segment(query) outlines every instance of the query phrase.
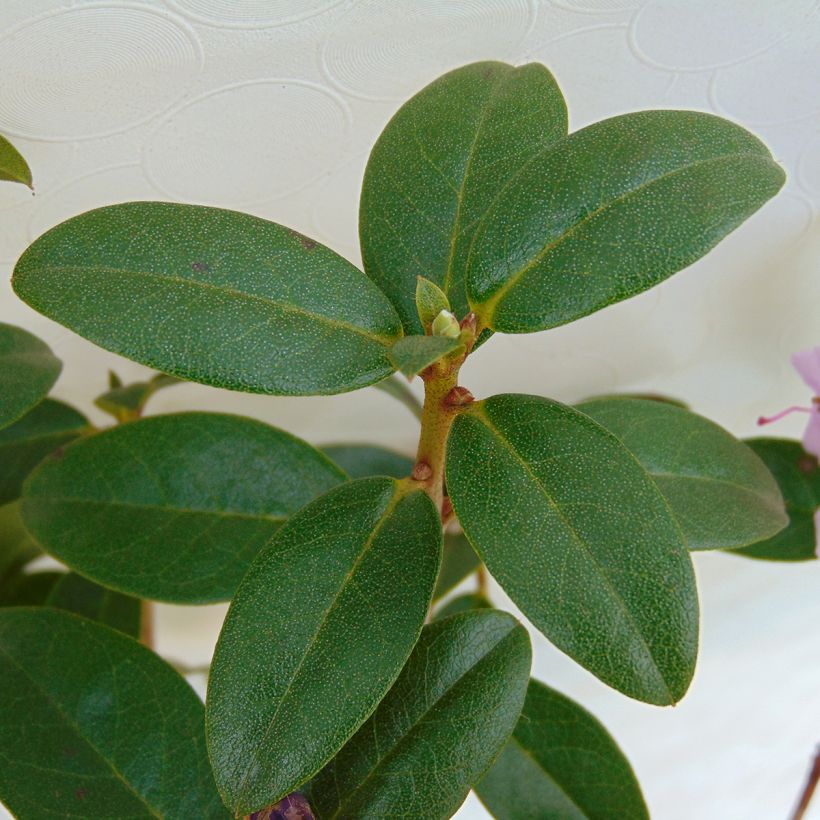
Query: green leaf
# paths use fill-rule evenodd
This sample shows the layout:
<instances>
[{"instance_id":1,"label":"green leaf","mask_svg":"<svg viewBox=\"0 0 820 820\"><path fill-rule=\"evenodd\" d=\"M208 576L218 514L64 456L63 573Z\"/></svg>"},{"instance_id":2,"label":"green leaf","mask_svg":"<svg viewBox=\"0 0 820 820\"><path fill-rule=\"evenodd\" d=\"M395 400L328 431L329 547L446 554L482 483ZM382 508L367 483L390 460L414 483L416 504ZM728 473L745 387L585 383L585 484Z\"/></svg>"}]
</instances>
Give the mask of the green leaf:
<instances>
[{"instance_id":1,"label":"green leaf","mask_svg":"<svg viewBox=\"0 0 820 820\"><path fill-rule=\"evenodd\" d=\"M389 449L365 444L341 444L322 447L323 452L353 479L377 476L386 476L398 479L409 476L414 466L413 459Z\"/></svg>"},{"instance_id":2,"label":"green leaf","mask_svg":"<svg viewBox=\"0 0 820 820\"><path fill-rule=\"evenodd\" d=\"M310 778L335 754L374 709L398 675L418 637L428 609L440 560L441 528L438 513L427 495L389 478L367 478L337 487L296 514L258 556L234 597L217 646L209 680L207 715L208 744L217 782L225 802L237 816L250 814L276 802Z\"/></svg>"},{"instance_id":3,"label":"green leaf","mask_svg":"<svg viewBox=\"0 0 820 820\"><path fill-rule=\"evenodd\" d=\"M32 560L42 554L40 549L23 525L18 502L0 506L0 588L24 566Z\"/></svg>"},{"instance_id":4,"label":"green leaf","mask_svg":"<svg viewBox=\"0 0 820 820\"><path fill-rule=\"evenodd\" d=\"M445 534L444 541L442 564L434 593L433 600L437 600L445 595L463 580L479 568L481 562L466 537L463 533Z\"/></svg>"},{"instance_id":5,"label":"green leaf","mask_svg":"<svg viewBox=\"0 0 820 820\"><path fill-rule=\"evenodd\" d=\"M451 71L430 84L402 106L383 131L371 152L364 178L360 208L360 236L365 272L392 300L409 335L424 332L415 305L416 280L419 274L442 288L460 319L468 312L464 280L468 252L476 226L502 188L537 152L567 135L567 114L563 97L551 74L542 65L530 64L517 68L498 62L480 62Z\"/></svg>"},{"instance_id":6,"label":"green leaf","mask_svg":"<svg viewBox=\"0 0 820 820\"><path fill-rule=\"evenodd\" d=\"M434 283L422 276L418 276L417 281L415 298L417 313L422 326L425 333L429 333L435 319L443 311L451 312L451 306L445 293Z\"/></svg>"},{"instance_id":7,"label":"green leaf","mask_svg":"<svg viewBox=\"0 0 820 820\"><path fill-rule=\"evenodd\" d=\"M471 786L481 777L513 730L524 700L531 659L530 642L525 629L506 613L487 611L462 614L426 627L403 672L373 715L310 786L309 797L317 820L370 820L392 816L436 820L451 817L465 799Z\"/></svg>"},{"instance_id":8,"label":"green leaf","mask_svg":"<svg viewBox=\"0 0 820 820\"><path fill-rule=\"evenodd\" d=\"M480 593L469 593L454 598L443 605L437 610L432 619L435 622L454 615L478 609L487 609L492 608L492 604L485 596Z\"/></svg>"},{"instance_id":9,"label":"green leaf","mask_svg":"<svg viewBox=\"0 0 820 820\"><path fill-rule=\"evenodd\" d=\"M393 363L401 372L410 377L420 372L438 360L462 346L460 338L450 338L443 336L407 336L395 343L390 351L390 358Z\"/></svg>"},{"instance_id":10,"label":"green leaf","mask_svg":"<svg viewBox=\"0 0 820 820\"><path fill-rule=\"evenodd\" d=\"M818 538L814 521L815 514L820 506L820 469L816 458L805 451L799 442L779 439L761 438L748 440L746 444L756 453L773 475L782 493L788 518L788 526L772 537L741 549L735 550L735 554L753 558L778 561L795 561L812 560L817 557Z\"/></svg>"},{"instance_id":11,"label":"green leaf","mask_svg":"<svg viewBox=\"0 0 820 820\"><path fill-rule=\"evenodd\" d=\"M55 382L62 368L62 363L53 354L49 347L35 336L18 327L0 323L0 428L4 428L20 418L44 398Z\"/></svg>"},{"instance_id":12,"label":"green leaf","mask_svg":"<svg viewBox=\"0 0 820 820\"><path fill-rule=\"evenodd\" d=\"M521 395L500 395L471 405L455 419L448 441L446 483L456 512L466 535L491 573L528 618L555 645L610 686L634 698L660 705L673 704L684 695L694 671L698 637L698 603L691 561L678 526L657 486L620 441L581 412L546 399Z\"/></svg>"},{"instance_id":13,"label":"green leaf","mask_svg":"<svg viewBox=\"0 0 820 820\"><path fill-rule=\"evenodd\" d=\"M52 608L26 609L0 610L0 790L0 798L17 817L32 818L225 818L229 817L219 802L208 761L204 739L202 704L186 682L161 659L129 637L91 621Z\"/></svg>"},{"instance_id":14,"label":"green leaf","mask_svg":"<svg viewBox=\"0 0 820 820\"><path fill-rule=\"evenodd\" d=\"M561 325L642 292L696 261L764 204L782 187L785 177L765 146L743 128L709 114L684 111L643 111L601 121L542 151L507 185L477 227L468 262L467 291L480 325L508 333L533 332Z\"/></svg>"},{"instance_id":15,"label":"green leaf","mask_svg":"<svg viewBox=\"0 0 820 820\"><path fill-rule=\"evenodd\" d=\"M65 573L54 571L44 571L28 572L23 569L5 580L0 590L0 607L37 606L44 606L53 589Z\"/></svg>"},{"instance_id":16,"label":"green leaf","mask_svg":"<svg viewBox=\"0 0 820 820\"><path fill-rule=\"evenodd\" d=\"M47 456L91 428L87 419L68 405L46 398L16 422L0 431L0 505L19 498L24 478Z\"/></svg>"},{"instance_id":17,"label":"green leaf","mask_svg":"<svg viewBox=\"0 0 820 820\"><path fill-rule=\"evenodd\" d=\"M359 270L331 250L283 226L244 214L214 208L166 203L138 202L100 208L70 219L41 236L19 259L12 283L18 295L31 306L102 347L178 377L230 389L281 395L329 394L352 390L381 380L394 369L388 360L388 348L403 334L398 318L384 295Z\"/></svg>"},{"instance_id":18,"label":"green leaf","mask_svg":"<svg viewBox=\"0 0 820 820\"><path fill-rule=\"evenodd\" d=\"M5 181L17 182L33 189L32 173L26 161L13 145L4 137L0 135L0 180Z\"/></svg>"},{"instance_id":19,"label":"green leaf","mask_svg":"<svg viewBox=\"0 0 820 820\"><path fill-rule=\"evenodd\" d=\"M222 414L188 413L153 417L110 429L69 445L59 458L50 457L35 470L25 484L22 511L26 527L47 551L83 575L113 589L140 597L183 603L201 603L230 599L254 556L286 518L310 500L344 480L346 476L321 453L293 436L254 420Z\"/></svg>"},{"instance_id":20,"label":"green leaf","mask_svg":"<svg viewBox=\"0 0 820 820\"><path fill-rule=\"evenodd\" d=\"M46 605L69 611L109 626L135 638L140 638L141 618L141 600L103 587L75 573L62 574L51 590L45 602Z\"/></svg>"},{"instance_id":21,"label":"green leaf","mask_svg":"<svg viewBox=\"0 0 820 820\"><path fill-rule=\"evenodd\" d=\"M384 380L373 385L373 387L382 391L404 404L416 418L420 420L422 415L422 404L403 379L394 375Z\"/></svg>"},{"instance_id":22,"label":"green leaf","mask_svg":"<svg viewBox=\"0 0 820 820\"><path fill-rule=\"evenodd\" d=\"M119 421L128 421L140 417L149 399L160 389L178 384L182 381L175 377L162 374L157 374L148 381L123 385L117 376L116 383L110 384L109 390L97 397L94 402L97 407L111 415Z\"/></svg>"},{"instance_id":23,"label":"green leaf","mask_svg":"<svg viewBox=\"0 0 820 820\"><path fill-rule=\"evenodd\" d=\"M602 724L581 706L540 682L531 680L522 713L511 738L493 766L476 787L476 793L496 820L623 820L650 820L640 789L630 764Z\"/></svg>"},{"instance_id":24,"label":"green leaf","mask_svg":"<svg viewBox=\"0 0 820 820\"><path fill-rule=\"evenodd\" d=\"M680 525L689 548L693 550L740 547L773 535L788 523L781 494L775 481L765 465L751 449L709 420L668 403L628 398L612 398L585 402L577 407L620 439L653 478L669 504Z\"/></svg>"}]
</instances>

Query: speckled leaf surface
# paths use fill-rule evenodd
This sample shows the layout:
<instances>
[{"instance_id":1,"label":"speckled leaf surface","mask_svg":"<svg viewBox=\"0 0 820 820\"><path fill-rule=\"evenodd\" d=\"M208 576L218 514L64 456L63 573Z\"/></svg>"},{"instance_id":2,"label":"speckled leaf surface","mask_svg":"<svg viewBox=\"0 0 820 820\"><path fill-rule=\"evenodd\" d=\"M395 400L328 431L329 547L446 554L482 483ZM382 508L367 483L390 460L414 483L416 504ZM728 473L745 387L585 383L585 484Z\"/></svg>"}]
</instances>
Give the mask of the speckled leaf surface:
<instances>
[{"instance_id":1,"label":"speckled leaf surface","mask_svg":"<svg viewBox=\"0 0 820 820\"><path fill-rule=\"evenodd\" d=\"M392 300L408 333L423 333L415 302L417 276L423 276L443 289L459 319L469 310L463 286L467 253L478 222L502 187L536 152L567 135L567 111L561 92L547 68L534 63L517 68L498 62L479 62L459 68L440 77L404 104L384 129L370 155L363 184L359 218L360 237L365 271Z\"/></svg>"},{"instance_id":2,"label":"speckled leaf surface","mask_svg":"<svg viewBox=\"0 0 820 820\"><path fill-rule=\"evenodd\" d=\"M788 523L781 494L776 482L762 461L752 450L713 422L670 403L629 398L609 398L582 403L578 408L618 437L653 478L669 504L682 529L689 548L693 550L740 547L774 535Z\"/></svg>"},{"instance_id":3,"label":"speckled leaf surface","mask_svg":"<svg viewBox=\"0 0 820 820\"><path fill-rule=\"evenodd\" d=\"M480 560L466 537L463 533L451 533L445 535L444 540L442 564L434 593L434 600L437 600L445 595L469 575L477 570L480 564Z\"/></svg>"},{"instance_id":4,"label":"speckled leaf surface","mask_svg":"<svg viewBox=\"0 0 820 820\"><path fill-rule=\"evenodd\" d=\"M75 573L64 573L51 589L45 601L45 605L68 611L109 626L135 638L139 638L142 618L141 611L142 604L139 599L103 587Z\"/></svg>"},{"instance_id":5,"label":"speckled leaf surface","mask_svg":"<svg viewBox=\"0 0 820 820\"><path fill-rule=\"evenodd\" d=\"M283 226L249 215L209 207L137 201L93 210L60 224L35 241L17 262L12 282L17 294L34 308L104 348L179 377L235 390L283 395L328 394L352 390L378 381L394 370L387 357L389 346L402 335L399 319L386 298L363 273L329 249Z\"/></svg>"},{"instance_id":6,"label":"speckled leaf surface","mask_svg":"<svg viewBox=\"0 0 820 820\"><path fill-rule=\"evenodd\" d=\"M132 639L99 624L59 610L22 608L0 611L0 798L18 818L78 818L228 818L216 791L206 752L202 704L187 683L166 663Z\"/></svg>"},{"instance_id":7,"label":"speckled leaf surface","mask_svg":"<svg viewBox=\"0 0 820 820\"><path fill-rule=\"evenodd\" d=\"M467 266L467 289L470 303L484 326L508 333L532 332L564 324L650 288L700 258L773 196L782 186L786 176L760 141L737 125L709 114L683 111L646 111L610 118L578 131L532 158L505 187L477 226Z\"/></svg>"},{"instance_id":8,"label":"speckled leaf surface","mask_svg":"<svg viewBox=\"0 0 820 820\"><path fill-rule=\"evenodd\" d=\"M386 476L394 478L404 478L410 475L415 462L412 458L389 449L367 444L340 444L324 446L321 450L353 479L377 476Z\"/></svg>"},{"instance_id":9,"label":"speckled leaf surface","mask_svg":"<svg viewBox=\"0 0 820 820\"><path fill-rule=\"evenodd\" d=\"M788 525L774 536L744 548L736 550L735 554L753 558L780 561L795 561L812 560L816 558L818 540L813 517L820 506L820 469L816 458L805 451L798 441L779 439L761 438L748 440L746 444L757 454L773 475L782 493L788 518Z\"/></svg>"},{"instance_id":10,"label":"speckled leaf surface","mask_svg":"<svg viewBox=\"0 0 820 820\"><path fill-rule=\"evenodd\" d=\"M448 442L446 478L451 498L464 531L489 570L522 611L551 642L606 683L631 697L661 705L675 703L685 693L693 674L698 642L698 603L692 564L680 530L656 484L617 438L588 417L571 408L546 399L522 395L499 395L475 404L455 419Z\"/></svg>"},{"instance_id":11,"label":"speckled leaf surface","mask_svg":"<svg viewBox=\"0 0 820 820\"><path fill-rule=\"evenodd\" d=\"M209 682L207 705L208 744L216 778L225 803L239 816L273 804L309 779L332 757L367 718L399 674L422 628L440 563L441 531L439 516L428 496L388 478L365 478L334 489L294 515L256 559L234 597L217 646Z\"/></svg>"},{"instance_id":12,"label":"speckled leaf surface","mask_svg":"<svg viewBox=\"0 0 820 820\"><path fill-rule=\"evenodd\" d=\"M0 323L0 428L4 428L20 418L43 399L54 384L62 369L62 364L45 343L27 331L11 325Z\"/></svg>"},{"instance_id":13,"label":"speckled leaf surface","mask_svg":"<svg viewBox=\"0 0 820 820\"><path fill-rule=\"evenodd\" d=\"M152 417L110 429L70 445L57 457L51 456L32 473L24 487L22 513L26 526L46 550L88 578L115 589L140 597L183 603L202 603L230 598L256 553L288 516L318 495L346 479L345 475L320 452L293 436L255 420L223 414L187 413Z\"/></svg>"},{"instance_id":14,"label":"speckled leaf surface","mask_svg":"<svg viewBox=\"0 0 820 820\"><path fill-rule=\"evenodd\" d=\"M462 345L460 340L439 336L412 335L404 337L394 344L390 351L390 358L394 365L405 375L411 377L446 355L453 352Z\"/></svg>"},{"instance_id":15,"label":"speckled leaf surface","mask_svg":"<svg viewBox=\"0 0 820 820\"><path fill-rule=\"evenodd\" d=\"M19 497L24 479L45 457L89 429L89 423L85 417L68 405L51 399L44 399L16 422L0 431L0 505L12 501Z\"/></svg>"},{"instance_id":16,"label":"speckled leaf surface","mask_svg":"<svg viewBox=\"0 0 820 820\"><path fill-rule=\"evenodd\" d=\"M540 682L531 680L521 716L511 737L500 756L476 788L476 793L496 820L639 820L648 820L649 816L640 788L630 764L602 724L581 706Z\"/></svg>"},{"instance_id":17,"label":"speckled leaf surface","mask_svg":"<svg viewBox=\"0 0 820 820\"><path fill-rule=\"evenodd\" d=\"M26 161L15 147L4 137L0 135L0 180L20 183L32 189L32 173Z\"/></svg>"},{"instance_id":18,"label":"speckled leaf surface","mask_svg":"<svg viewBox=\"0 0 820 820\"><path fill-rule=\"evenodd\" d=\"M530 639L522 626L506 613L489 611L460 614L426 627L403 672L374 714L310 786L311 803L318 820L373 820L388 817L412 817L421 820L437 820L450 817L464 801L471 786L481 777L513 730L523 703L531 661Z\"/></svg>"}]
</instances>

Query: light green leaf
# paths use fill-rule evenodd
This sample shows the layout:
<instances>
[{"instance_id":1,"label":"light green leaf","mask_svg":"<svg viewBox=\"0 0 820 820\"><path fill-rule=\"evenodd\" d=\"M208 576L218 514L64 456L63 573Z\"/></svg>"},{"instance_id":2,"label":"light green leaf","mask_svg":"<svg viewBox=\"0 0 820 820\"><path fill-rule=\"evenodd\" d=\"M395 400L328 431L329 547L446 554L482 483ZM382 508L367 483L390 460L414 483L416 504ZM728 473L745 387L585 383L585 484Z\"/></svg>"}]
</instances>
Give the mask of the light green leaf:
<instances>
[{"instance_id":1,"label":"light green leaf","mask_svg":"<svg viewBox=\"0 0 820 820\"><path fill-rule=\"evenodd\" d=\"M18 327L0 323L0 428L4 428L21 417L44 398L55 382L62 368L62 363L53 354L49 347L35 336Z\"/></svg>"},{"instance_id":2,"label":"light green leaf","mask_svg":"<svg viewBox=\"0 0 820 820\"><path fill-rule=\"evenodd\" d=\"M698 635L698 603L692 566L680 529L655 483L616 437L578 411L549 400L524 395L500 395L472 405L455 419L448 441L446 483L456 512L466 534L491 573L530 620L555 645L610 686L634 698L661 705L673 704L684 695L694 672Z\"/></svg>"},{"instance_id":3,"label":"light green leaf","mask_svg":"<svg viewBox=\"0 0 820 820\"><path fill-rule=\"evenodd\" d=\"M762 438L747 440L746 444L756 453L773 475L782 493L789 524L774 536L744 548L735 550L735 554L753 558L777 561L794 561L813 560L817 558L818 538L814 521L815 514L820 506L820 469L816 458L805 451L799 442L779 439Z\"/></svg>"},{"instance_id":4,"label":"light green leaf","mask_svg":"<svg viewBox=\"0 0 820 820\"><path fill-rule=\"evenodd\" d=\"M471 593L458 596L447 602L438 609L433 616L432 621L438 621L453 615L478 609L488 609L492 608L492 604L485 596L480 593Z\"/></svg>"},{"instance_id":5,"label":"light green leaf","mask_svg":"<svg viewBox=\"0 0 820 820\"><path fill-rule=\"evenodd\" d=\"M492 767L476 787L476 793L496 820L650 820L640 789L630 764L602 724L581 706L540 682L531 680L522 713L511 738Z\"/></svg>"},{"instance_id":6,"label":"light green leaf","mask_svg":"<svg viewBox=\"0 0 820 820\"><path fill-rule=\"evenodd\" d=\"M786 178L764 145L743 128L709 114L684 111L646 111L610 118L575 133L536 156L507 185L477 226L468 261L467 286L469 300L482 326L509 333L527 333L561 325L642 292L696 261L777 193Z\"/></svg>"},{"instance_id":7,"label":"light green leaf","mask_svg":"<svg viewBox=\"0 0 820 820\"><path fill-rule=\"evenodd\" d=\"M407 336L395 343L390 351L390 358L394 365L408 377L415 375L448 354L453 352L463 345L458 337L450 338L443 336Z\"/></svg>"},{"instance_id":8,"label":"light green leaf","mask_svg":"<svg viewBox=\"0 0 820 820\"><path fill-rule=\"evenodd\" d=\"M369 715L397 677L419 635L430 601L440 560L441 528L438 513L427 495L389 478L366 478L337 487L293 516L259 555L236 593L219 639L209 680L207 715L208 747L222 799L239 817L274 804L314 775L341 747Z\"/></svg>"},{"instance_id":9,"label":"light green leaf","mask_svg":"<svg viewBox=\"0 0 820 820\"><path fill-rule=\"evenodd\" d=\"M33 190L32 173L26 161L13 145L4 137L0 135L0 180L20 183Z\"/></svg>"},{"instance_id":10,"label":"light green leaf","mask_svg":"<svg viewBox=\"0 0 820 820\"><path fill-rule=\"evenodd\" d=\"M111 415L120 422L129 421L141 416L147 402L158 390L181 383L181 379L163 374L157 374L148 381L132 383L124 386L117 376L116 383L110 384L109 390L97 397L94 402L97 407Z\"/></svg>"},{"instance_id":11,"label":"light green leaf","mask_svg":"<svg viewBox=\"0 0 820 820\"><path fill-rule=\"evenodd\" d=\"M202 704L186 682L162 660L129 637L86 619L51 608L0 610L0 759L0 799L19 818L166 818L170 820L189 818L228 818L216 791L205 748Z\"/></svg>"},{"instance_id":12,"label":"light green leaf","mask_svg":"<svg viewBox=\"0 0 820 820\"><path fill-rule=\"evenodd\" d=\"M524 628L506 613L487 611L462 614L426 627L403 672L374 714L310 786L309 795L317 820L371 820L402 817L435 820L451 817L466 797L471 786L479 780L513 730L524 700L531 659L529 638Z\"/></svg>"},{"instance_id":13,"label":"light green leaf","mask_svg":"<svg viewBox=\"0 0 820 820\"><path fill-rule=\"evenodd\" d=\"M451 71L427 86L399 109L376 142L367 164L360 203L360 238L366 274L387 294L395 306L409 335L424 332L415 305L416 280L419 274L442 288L459 320L469 311L463 285L467 255L477 224L501 189L538 151L567 135L567 114L563 97L551 74L542 65L530 64L517 68L498 62L479 62Z\"/></svg>"},{"instance_id":14,"label":"light green leaf","mask_svg":"<svg viewBox=\"0 0 820 820\"><path fill-rule=\"evenodd\" d=\"M90 429L87 419L68 405L46 398L16 422L0 431L0 505L19 498L24 479L46 456Z\"/></svg>"},{"instance_id":15,"label":"light green leaf","mask_svg":"<svg viewBox=\"0 0 820 820\"><path fill-rule=\"evenodd\" d=\"M445 595L469 575L477 570L481 562L466 537L463 533L445 534L444 541L442 564L434 593L433 600L437 600Z\"/></svg>"},{"instance_id":16,"label":"light green leaf","mask_svg":"<svg viewBox=\"0 0 820 820\"><path fill-rule=\"evenodd\" d=\"M282 395L327 394L352 390L381 380L394 370L388 359L388 348L403 334L398 318L384 295L358 269L327 248L283 226L245 214L213 208L166 203L138 202L100 208L70 219L45 233L22 255L15 268L13 285L18 295L32 307L105 348L175 376L235 390Z\"/></svg>"},{"instance_id":17,"label":"light green leaf","mask_svg":"<svg viewBox=\"0 0 820 820\"><path fill-rule=\"evenodd\" d=\"M310 500L344 480L346 476L321 453L293 436L254 420L222 414L190 413L152 417L111 429L69 445L59 458L50 457L25 482L22 512L26 526L43 548L72 568L102 585L140 597L183 603L201 603L230 599L254 556L286 518Z\"/></svg>"},{"instance_id":18,"label":"light green leaf","mask_svg":"<svg viewBox=\"0 0 820 820\"><path fill-rule=\"evenodd\" d=\"M445 293L434 283L419 275L417 281L415 298L417 313L423 329L425 333L429 333L436 318L443 311L451 312L451 306Z\"/></svg>"},{"instance_id":19,"label":"light green leaf","mask_svg":"<svg viewBox=\"0 0 820 820\"><path fill-rule=\"evenodd\" d=\"M386 476L398 479L409 476L414 466L414 461L407 456L385 448L363 444L341 444L322 447L323 452L353 479L377 476Z\"/></svg>"},{"instance_id":20,"label":"light green leaf","mask_svg":"<svg viewBox=\"0 0 820 820\"><path fill-rule=\"evenodd\" d=\"M741 547L771 536L789 523L778 486L765 465L751 449L709 420L668 403L629 398L608 398L583 403L577 407L618 437L653 478L669 504L680 525L689 548L695 550Z\"/></svg>"}]
</instances>

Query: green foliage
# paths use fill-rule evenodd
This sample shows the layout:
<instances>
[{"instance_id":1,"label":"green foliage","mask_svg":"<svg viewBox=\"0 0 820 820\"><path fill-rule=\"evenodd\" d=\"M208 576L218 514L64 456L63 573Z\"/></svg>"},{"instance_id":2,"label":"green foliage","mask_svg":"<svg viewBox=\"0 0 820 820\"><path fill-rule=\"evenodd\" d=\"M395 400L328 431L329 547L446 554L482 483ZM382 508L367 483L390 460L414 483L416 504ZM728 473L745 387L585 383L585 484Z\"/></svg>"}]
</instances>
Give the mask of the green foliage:
<instances>
[{"instance_id":1,"label":"green foliage","mask_svg":"<svg viewBox=\"0 0 820 820\"><path fill-rule=\"evenodd\" d=\"M33 189L32 172L25 160L13 145L4 137L0 135L0 181L16 182Z\"/></svg>"},{"instance_id":2,"label":"green foliage","mask_svg":"<svg viewBox=\"0 0 820 820\"><path fill-rule=\"evenodd\" d=\"M323 452L343 470L352 479L376 476L386 476L398 479L407 477L410 473L414 463L412 459L395 451L371 445L355 444L341 444L322 447Z\"/></svg>"},{"instance_id":3,"label":"green foliage","mask_svg":"<svg viewBox=\"0 0 820 820\"><path fill-rule=\"evenodd\" d=\"M430 333L434 321L442 311L451 312L451 306L445 293L434 283L422 276L418 276L417 281L415 298L417 313L425 333Z\"/></svg>"},{"instance_id":4,"label":"green foliage","mask_svg":"<svg viewBox=\"0 0 820 820\"><path fill-rule=\"evenodd\" d=\"M444 596L463 580L478 569L481 562L466 537L461 533L445 535L444 541L442 565L434 592L433 601L437 600Z\"/></svg>"},{"instance_id":5,"label":"green foliage","mask_svg":"<svg viewBox=\"0 0 820 820\"><path fill-rule=\"evenodd\" d=\"M480 593L471 593L456 597L441 606L435 613L432 620L437 621L458 614L478 609L487 609L492 607L491 603L485 596Z\"/></svg>"},{"instance_id":6,"label":"green foliage","mask_svg":"<svg viewBox=\"0 0 820 820\"><path fill-rule=\"evenodd\" d=\"M461 345L458 337L452 338L444 336L407 336L398 341L390 350L390 357L395 367L407 376L412 376L420 372L441 358L458 349Z\"/></svg>"},{"instance_id":7,"label":"green foliage","mask_svg":"<svg viewBox=\"0 0 820 820\"><path fill-rule=\"evenodd\" d=\"M110 385L109 390L97 397L94 402L97 407L113 416L117 421L124 422L140 417L149 399L159 390L180 383L178 378L164 374L157 374L147 381L123 385L117 376L112 372L110 376Z\"/></svg>"},{"instance_id":8,"label":"green foliage","mask_svg":"<svg viewBox=\"0 0 820 820\"><path fill-rule=\"evenodd\" d=\"M29 562L41 554L40 548L33 540L23 525L20 515L19 504L15 502L0 506L0 596L7 581L17 574L19 570Z\"/></svg>"}]
</instances>

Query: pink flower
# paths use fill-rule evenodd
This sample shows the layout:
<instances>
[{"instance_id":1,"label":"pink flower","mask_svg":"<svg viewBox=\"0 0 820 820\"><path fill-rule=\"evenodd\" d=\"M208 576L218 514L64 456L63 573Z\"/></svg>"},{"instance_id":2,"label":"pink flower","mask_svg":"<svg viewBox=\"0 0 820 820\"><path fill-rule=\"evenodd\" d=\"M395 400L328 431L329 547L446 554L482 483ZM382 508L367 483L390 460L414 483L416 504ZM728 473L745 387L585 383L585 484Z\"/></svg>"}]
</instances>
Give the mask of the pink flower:
<instances>
[{"instance_id":1,"label":"pink flower","mask_svg":"<svg viewBox=\"0 0 820 820\"><path fill-rule=\"evenodd\" d=\"M776 421L793 412L801 412L809 414L808 422L802 440L804 450L820 459L820 347L816 347L793 354L791 362L803 380L812 390L814 395L809 407L797 406L792 406L770 417L761 417L757 420L759 425L764 425ZM816 516L816 524L820 523L820 519Z\"/></svg>"}]
</instances>

